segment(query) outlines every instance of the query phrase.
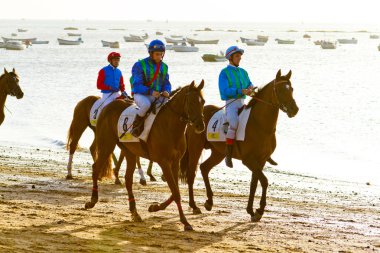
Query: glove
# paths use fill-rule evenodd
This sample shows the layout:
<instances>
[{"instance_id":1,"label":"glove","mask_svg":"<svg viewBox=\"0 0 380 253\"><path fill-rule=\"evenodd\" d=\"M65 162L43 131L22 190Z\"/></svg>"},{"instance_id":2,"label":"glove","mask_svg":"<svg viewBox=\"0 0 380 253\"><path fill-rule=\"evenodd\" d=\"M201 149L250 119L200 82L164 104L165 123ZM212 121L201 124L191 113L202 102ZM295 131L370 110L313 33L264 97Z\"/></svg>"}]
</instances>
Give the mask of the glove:
<instances>
[{"instance_id":1,"label":"glove","mask_svg":"<svg viewBox=\"0 0 380 253\"><path fill-rule=\"evenodd\" d=\"M121 95L115 99L125 99L129 97L127 93L124 91L123 91Z\"/></svg>"}]
</instances>

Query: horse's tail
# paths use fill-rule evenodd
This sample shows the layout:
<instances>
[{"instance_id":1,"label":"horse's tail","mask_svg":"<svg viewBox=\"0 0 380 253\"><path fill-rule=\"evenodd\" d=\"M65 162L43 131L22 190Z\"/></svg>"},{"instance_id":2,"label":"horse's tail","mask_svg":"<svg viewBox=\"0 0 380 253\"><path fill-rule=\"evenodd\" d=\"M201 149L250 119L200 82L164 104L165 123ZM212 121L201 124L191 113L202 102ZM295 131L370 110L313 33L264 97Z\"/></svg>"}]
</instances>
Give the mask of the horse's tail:
<instances>
[{"instance_id":1,"label":"horse's tail","mask_svg":"<svg viewBox=\"0 0 380 253\"><path fill-rule=\"evenodd\" d=\"M189 152L187 144L186 146L186 150L181 160L180 161L180 167L179 176L181 183L187 183L189 168Z\"/></svg>"},{"instance_id":2,"label":"horse's tail","mask_svg":"<svg viewBox=\"0 0 380 253\"><path fill-rule=\"evenodd\" d=\"M70 146L73 138L74 119L73 119L70 125L67 135L66 149L69 150L70 150Z\"/></svg>"},{"instance_id":3,"label":"horse's tail","mask_svg":"<svg viewBox=\"0 0 380 253\"><path fill-rule=\"evenodd\" d=\"M98 151L99 145L98 147L98 142L96 142L96 146L94 154L94 161L96 161L93 166L98 166L98 179L100 180L103 178L112 178L113 173L112 162L112 152L106 157L104 161L102 161L99 159L98 158ZM103 164L100 163L103 162Z\"/></svg>"}]
</instances>

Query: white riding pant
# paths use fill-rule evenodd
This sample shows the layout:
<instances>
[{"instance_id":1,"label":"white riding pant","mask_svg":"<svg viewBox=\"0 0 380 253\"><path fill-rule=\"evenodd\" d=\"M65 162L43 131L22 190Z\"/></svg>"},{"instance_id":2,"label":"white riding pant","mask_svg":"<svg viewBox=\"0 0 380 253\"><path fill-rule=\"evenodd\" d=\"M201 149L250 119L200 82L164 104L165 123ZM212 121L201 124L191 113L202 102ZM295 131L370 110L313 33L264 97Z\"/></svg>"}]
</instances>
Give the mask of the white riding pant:
<instances>
[{"instance_id":1,"label":"white riding pant","mask_svg":"<svg viewBox=\"0 0 380 253\"><path fill-rule=\"evenodd\" d=\"M103 108L115 100L116 100L116 98L120 96L119 92L115 92L113 93L102 93L102 97L101 100L103 100L102 103L101 107Z\"/></svg>"},{"instance_id":2,"label":"white riding pant","mask_svg":"<svg viewBox=\"0 0 380 253\"><path fill-rule=\"evenodd\" d=\"M235 139L236 137L236 133L238 126L239 120L238 111L244 104L244 98L241 98L234 101L234 99L230 99L226 101L226 118L229 123L228 132L227 130L226 138L231 139Z\"/></svg>"},{"instance_id":3,"label":"white riding pant","mask_svg":"<svg viewBox=\"0 0 380 253\"><path fill-rule=\"evenodd\" d=\"M156 99L155 97L151 95L135 94L134 95L134 100L136 104L139 108L137 112L137 113L140 117L144 117L151 105ZM158 98L156 103L160 104L161 103L167 99L161 96L162 97Z\"/></svg>"}]
</instances>

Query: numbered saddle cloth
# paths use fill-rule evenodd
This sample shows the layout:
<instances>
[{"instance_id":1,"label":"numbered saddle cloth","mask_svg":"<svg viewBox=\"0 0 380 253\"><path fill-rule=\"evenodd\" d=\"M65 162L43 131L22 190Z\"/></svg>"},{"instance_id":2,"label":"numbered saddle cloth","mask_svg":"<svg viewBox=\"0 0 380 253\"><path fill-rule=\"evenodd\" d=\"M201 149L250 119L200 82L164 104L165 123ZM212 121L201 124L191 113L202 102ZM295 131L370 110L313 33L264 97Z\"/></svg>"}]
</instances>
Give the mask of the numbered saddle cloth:
<instances>
[{"instance_id":1,"label":"numbered saddle cloth","mask_svg":"<svg viewBox=\"0 0 380 253\"><path fill-rule=\"evenodd\" d=\"M96 100L92 107L90 111L90 123L92 126L96 126L97 120L99 116L101 111L105 106L103 102L105 101L103 99L99 99L97 100Z\"/></svg>"},{"instance_id":2,"label":"numbered saddle cloth","mask_svg":"<svg viewBox=\"0 0 380 253\"><path fill-rule=\"evenodd\" d=\"M131 134L132 126L138 110L137 104L133 104L124 110L121 114L118 121L118 131L119 141L122 142L139 142L139 139L143 140L145 142L147 141L151 129L155 119L159 112L162 107L162 106L156 108L156 113L149 113L146 117L144 124L144 129L138 139Z\"/></svg>"},{"instance_id":3,"label":"numbered saddle cloth","mask_svg":"<svg viewBox=\"0 0 380 253\"><path fill-rule=\"evenodd\" d=\"M219 110L212 116L207 126L207 140L211 142L214 141L226 141L226 130L225 132L226 127L225 123L227 123L225 110ZM238 128L236 132L236 140L240 141L244 141L245 137L245 131L248 120L250 114L251 108L245 109L247 108L244 108L239 115L239 121Z\"/></svg>"}]
</instances>

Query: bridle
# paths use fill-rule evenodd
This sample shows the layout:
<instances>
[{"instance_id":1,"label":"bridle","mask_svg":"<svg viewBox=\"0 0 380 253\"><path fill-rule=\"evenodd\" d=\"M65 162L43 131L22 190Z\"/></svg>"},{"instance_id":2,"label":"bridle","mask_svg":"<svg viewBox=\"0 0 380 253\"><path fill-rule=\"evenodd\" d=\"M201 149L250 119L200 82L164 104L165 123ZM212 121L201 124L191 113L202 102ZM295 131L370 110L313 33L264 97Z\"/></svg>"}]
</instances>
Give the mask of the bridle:
<instances>
[{"instance_id":1,"label":"bridle","mask_svg":"<svg viewBox=\"0 0 380 253\"><path fill-rule=\"evenodd\" d=\"M9 87L9 83L8 86L8 90L3 92L5 92L5 94L8 94L12 96L16 96L17 95L15 89L15 88L10 89ZM12 75L8 74L3 78L7 78L6 82L10 82L9 78L12 78L16 84L17 86L18 84L18 82L16 77L14 76L10 76Z\"/></svg>"},{"instance_id":2,"label":"bridle","mask_svg":"<svg viewBox=\"0 0 380 253\"><path fill-rule=\"evenodd\" d=\"M180 113L175 110L171 105L171 103L169 103L174 97L168 100L167 105L175 114L179 116L180 120L181 121L187 123L185 124L193 125L194 123L197 119L191 119L190 117L189 110L189 106L187 105L188 99L188 95L193 92L198 92L196 91L188 91L185 97L185 105L186 111L184 115L184 113ZM203 99L200 95L199 98ZM203 119L203 114L202 116L202 121ZM180 92L179 90L178 92Z\"/></svg>"}]
</instances>

